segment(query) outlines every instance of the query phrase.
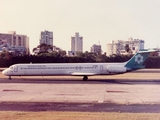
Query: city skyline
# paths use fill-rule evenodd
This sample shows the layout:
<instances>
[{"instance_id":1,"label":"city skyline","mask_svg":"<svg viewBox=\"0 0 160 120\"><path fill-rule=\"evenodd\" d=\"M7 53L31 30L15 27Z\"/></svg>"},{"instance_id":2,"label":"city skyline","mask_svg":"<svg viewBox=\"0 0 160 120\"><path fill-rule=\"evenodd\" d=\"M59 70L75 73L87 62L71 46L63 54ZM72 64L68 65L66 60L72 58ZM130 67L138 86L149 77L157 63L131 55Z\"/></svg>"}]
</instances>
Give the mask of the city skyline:
<instances>
[{"instance_id":1,"label":"city skyline","mask_svg":"<svg viewBox=\"0 0 160 120\"><path fill-rule=\"evenodd\" d=\"M160 27L160 15L159 17L160 10L159 6L160 2L159 0L149 1L151 0L120 0L82 0L60 0L62 1L54 0L55 1L49 0L34 1L28 0L12 0L14 1L6 0L0 0L0 12L1 16L0 23L0 33L6 33L9 31L16 31L17 34L23 34L29 36L30 47L30 51L39 44L39 38L40 32L46 30L53 31L54 39L54 44L64 50L69 51L71 47L70 43L70 39L74 34L75 32L79 32L83 38L83 51L90 51L90 47L94 44L99 44L99 40L102 47L103 52L106 52L106 44L110 43L113 40L126 40L131 37L145 40L145 48L152 48L159 47L160 43L160 33L159 35Z\"/></svg>"}]
</instances>

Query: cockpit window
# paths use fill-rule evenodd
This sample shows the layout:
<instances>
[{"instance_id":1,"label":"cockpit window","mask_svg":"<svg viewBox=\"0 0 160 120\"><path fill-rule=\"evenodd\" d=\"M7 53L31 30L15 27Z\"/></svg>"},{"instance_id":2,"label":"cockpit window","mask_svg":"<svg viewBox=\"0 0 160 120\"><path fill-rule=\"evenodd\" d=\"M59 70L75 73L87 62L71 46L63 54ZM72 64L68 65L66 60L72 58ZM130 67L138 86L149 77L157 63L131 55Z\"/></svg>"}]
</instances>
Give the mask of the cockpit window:
<instances>
[{"instance_id":1,"label":"cockpit window","mask_svg":"<svg viewBox=\"0 0 160 120\"><path fill-rule=\"evenodd\" d=\"M13 69L13 66L11 66L10 69Z\"/></svg>"}]
</instances>

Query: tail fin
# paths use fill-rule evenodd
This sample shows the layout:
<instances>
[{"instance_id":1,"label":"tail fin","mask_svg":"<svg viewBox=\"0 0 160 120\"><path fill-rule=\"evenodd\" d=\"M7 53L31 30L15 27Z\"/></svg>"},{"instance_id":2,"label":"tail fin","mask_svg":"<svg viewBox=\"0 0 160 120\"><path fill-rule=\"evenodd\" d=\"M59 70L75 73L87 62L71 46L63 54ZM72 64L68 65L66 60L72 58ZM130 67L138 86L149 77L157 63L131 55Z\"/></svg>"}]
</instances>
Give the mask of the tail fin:
<instances>
[{"instance_id":1,"label":"tail fin","mask_svg":"<svg viewBox=\"0 0 160 120\"><path fill-rule=\"evenodd\" d=\"M128 61L126 63L125 67L126 67L133 70L140 69L145 67L143 64L148 57L151 52L155 52L157 50L142 50L144 51L139 51Z\"/></svg>"}]
</instances>

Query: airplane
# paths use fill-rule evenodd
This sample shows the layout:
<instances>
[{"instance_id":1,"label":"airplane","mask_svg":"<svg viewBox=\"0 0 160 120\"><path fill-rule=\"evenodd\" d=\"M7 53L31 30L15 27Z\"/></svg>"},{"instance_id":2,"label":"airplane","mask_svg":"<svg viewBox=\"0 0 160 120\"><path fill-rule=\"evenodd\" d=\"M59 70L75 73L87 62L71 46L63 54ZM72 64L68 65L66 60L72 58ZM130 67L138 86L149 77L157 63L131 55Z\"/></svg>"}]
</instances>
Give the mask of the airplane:
<instances>
[{"instance_id":1,"label":"airplane","mask_svg":"<svg viewBox=\"0 0 160 120\"><path fill-rule=\"evenodd\" d=\"M127 62L115 63L45 63L35 64L37 63L31 64L15 64L4 70L2 73L3 74L10 77L7 79L11 79L11 76L56 76L64 75L77 76L83 76L83 80L85 81L88 80L88 76L101 75L110 75L121 74L135 70L145 68L145 67L143 64L148 57L151 52L155 52L157 50L140 50L129 60Z\"/></svg>"}]
</instances>

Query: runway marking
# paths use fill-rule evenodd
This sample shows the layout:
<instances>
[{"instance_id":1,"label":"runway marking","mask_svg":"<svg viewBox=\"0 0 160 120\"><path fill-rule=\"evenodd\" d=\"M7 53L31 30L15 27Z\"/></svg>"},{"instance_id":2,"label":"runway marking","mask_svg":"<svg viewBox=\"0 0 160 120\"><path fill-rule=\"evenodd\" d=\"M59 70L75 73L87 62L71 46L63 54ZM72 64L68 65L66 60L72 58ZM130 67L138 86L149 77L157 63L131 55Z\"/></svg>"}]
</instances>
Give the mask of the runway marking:
<instances>
[{"instance_id":1,"label":"runway marking","mask_svg":"<svg viewBox=\"0 0 160 120\"><path fill-rule=\"evenodd\" d=\"M128 93L125 91L118 91L112 90L108 90L105 92L114 93Z\"/></svg>"},{"instance_id":2,"label":"runway marking","mask_svg":"<svg viewBox=\"0 0 160 120\"><path fill-rule=\"evenodd\" d=\"M104 100L99 100L98 103L104 103Z\"/></svg>"},{"instance_id":3,"label":"runway marking","mask_svg":"<svg viewBox=\"0 0 160 120\"><path fill-rule=\"evenodd\" d=\"M1 91L4 92L25 92L23 90L19 90L9 89L5 89Z\"/></svg>"}]
</instances>

